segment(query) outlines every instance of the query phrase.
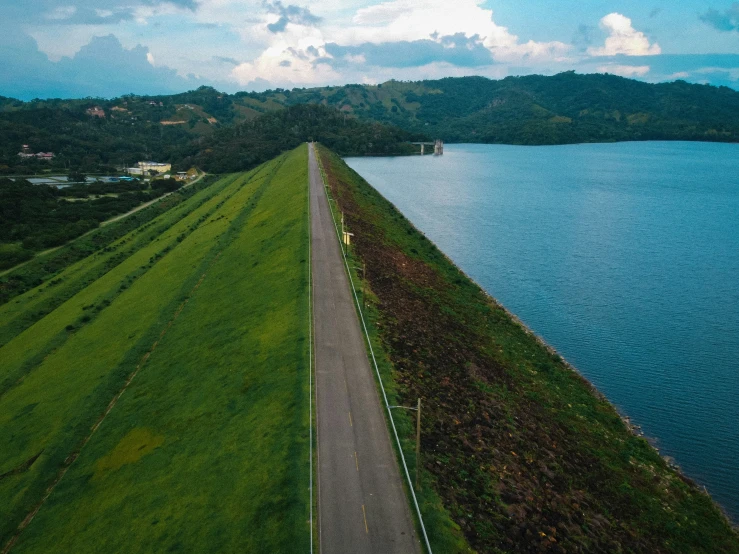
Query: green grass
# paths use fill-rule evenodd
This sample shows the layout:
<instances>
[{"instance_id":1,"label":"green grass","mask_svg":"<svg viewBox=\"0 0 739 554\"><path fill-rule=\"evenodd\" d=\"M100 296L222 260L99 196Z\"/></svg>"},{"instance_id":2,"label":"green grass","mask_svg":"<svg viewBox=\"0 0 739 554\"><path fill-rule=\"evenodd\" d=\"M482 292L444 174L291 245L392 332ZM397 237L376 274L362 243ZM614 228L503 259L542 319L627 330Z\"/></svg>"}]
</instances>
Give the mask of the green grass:
<instances>
[{"instance_id":1,"label":"green grass","mask_svg":"<svg viewBox=\"0 0 739 554\"><path fill-rule=\"evenodd\" d=\"M23 374L0 398L0 442L5 446L0 473L11 472L0 481L0 532L4 544L63 469L69 468L12 550L24 552L69 551L91 552L212 551L292 551L297 543L308 545L308 263L307 155L303 147L230 182L216 195L0 349L3 373ZM133 373L135 377L94 434L90 431ZM47 354L30 368L21 366L46 348ZM25 358L13 347L16 342L30 344ZM4 351L12 352L13 368L6 367ZM60 344L49 344L49 337L59 337ZM95 317L82 321L92 308ZM78 452L71 465L69 455Z\"/></svg>"},{"instance_id":2,"label":"green grass","mask_svg":"<svg viewBox=\"0 0 739 554\"><path fill-rule=\"evenodd\" d=\"M232 183L220 195L213 197L190 212L141 247L110 271L91 283L83 276L73 274L77 267L71 267L70 288L81 290L48 315L19 334L2 348L3 362L0 372L0 399L50 353L75 336L77 328L88 326L106 313L113 302L138 280L154 268L187 237L196 230L218 209L219 204L236 192L245 181L245 177ZM17 319L30 319L34 313L35 304L31 301L29 312L19 312ZM188 249L180 249L178 255L186 253ZM46 291L38 291L39 296Z\"/></svg>"},{"instance_id":3,"label":"green grass","mask_svg":"<svg viewBox=\"0 0 739 554\"><path fill-rule=\"evenodd\" d=\"M197 193L187 202L177 205L154 219L138 226L118 239L108 243L101 241L104 245L100 250L49 275L44 275L45 279L44 283L16 297L0 307L0 347L52 311L75 294L137 252L144 246L153 241L181 219L219 193L234 180L235 175L221 180L214 185ZM91 244L79 245L78 242L88 243L92 239L84 237L66 248L70 250L85 251ZM41 273L42 267L34 268L21 268L20 272ZM118 222L123 230L128 229L131 222ZM113 233L110 238L114 237L119 233Z\"/></svg>"},{"instance_id":4,"label":"green grass","mask_svg":"<svg viewBox=\"0 0 739 554\"><path fill-rule=\"evenodd\" d=\"M5 271L0 271L0 305L29 290L54 279L57 274L76 262L87 257L96 252L109 246L114 242L131 231L143 226L167 211L209 187L219 179L217 175L207 175L191 186L181 189L148 207L112 223L100 227L52 251L39 255L21 266Z\"/></svg>"},{"instance_id":5,"label":"green grass","mask_svg":"<svg viewBox=\"0 0 739 554\"><path fill-rule=\"evenodd\" d=\"M523 551L693 552L739 552L739 537L709 497L667 464L647 442L631 433L611 405L557 355L549 350L457 268L400 213L335 155L320 149L332 192L355 239L351 254L356 263L367 263L370 305L367 310L376 353L381 352L383 379L398 404L412 404L421 396L425 408L422 427L424 496L432 507L442 505L472 547L482 552ZM404 450L409 461L413 461L414 429L409 419L403 424ZM449 552L462 547L449 539ZM434 515L444 521L445 513L439 507Z\"/></svg>"}]
</instances>

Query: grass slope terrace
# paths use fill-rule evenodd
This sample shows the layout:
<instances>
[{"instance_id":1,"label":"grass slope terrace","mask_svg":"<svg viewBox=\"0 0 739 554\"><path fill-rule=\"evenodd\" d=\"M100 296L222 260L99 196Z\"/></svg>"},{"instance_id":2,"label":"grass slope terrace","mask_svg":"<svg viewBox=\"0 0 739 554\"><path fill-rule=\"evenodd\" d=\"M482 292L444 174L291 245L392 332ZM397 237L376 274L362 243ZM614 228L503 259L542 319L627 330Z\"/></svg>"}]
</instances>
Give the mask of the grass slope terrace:
<instances>
[{"instance_id":1,"label":"grass slope terrace","mask_svg":"<svg viewBox=\"0 0 739 554\"><path fill-rule=\"evenodd\" d=\"M413 405L419 396L423 401L422 440L423 518L443 524L449 533L435 538L439 553L465 551L464 541L454 541L454 528L446 523L438 498L470 546L480 552L626 552L739 553L739 537L712 499L667 463L645 440L634 435L607 401L557 355L539 341L465 275L387 201L331 151L319 148L332 194L353 237L352 265L366 264L370 330L387 363L383 378L398 404ZM413 425L404 422L406 458L413 460Z\"/></svg>"},{"instance_id":2,"label":"grass slope terrace","mask_svg":"<svg viewBox=\"0 0 739 554\"><path fill-rule=\"evenodd\" d=\"M245 174L227 177L120 240L127 258L98 276L95 256L67 269L63 282L78 280L86 285L30 326L16 333L0 349L0 441L4 446L0 466L0 548L11 552L212 551L289 551L301 544L309 549L309 401L308 236L307 154L303 146ZM35 311L34 296L53 291L33 289L10 303Z\"/></svg>"}]
</instances>

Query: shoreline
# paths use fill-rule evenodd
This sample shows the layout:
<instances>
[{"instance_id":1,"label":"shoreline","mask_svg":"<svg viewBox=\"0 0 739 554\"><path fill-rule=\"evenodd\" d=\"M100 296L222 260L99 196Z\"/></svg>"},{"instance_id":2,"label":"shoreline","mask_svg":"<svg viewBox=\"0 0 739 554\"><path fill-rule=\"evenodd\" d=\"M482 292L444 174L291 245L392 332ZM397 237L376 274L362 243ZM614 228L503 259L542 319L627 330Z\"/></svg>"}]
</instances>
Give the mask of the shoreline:
<instances>
[{"instance_id":1,"label":"shoreline","mask_svg":"<svg viewBox=\"0 0 739 554\"><path fill-rule=\"evenodd\" d=\"M558 357L565 366L582 380L596 398L610 405L619 416L626 427L635 437L644 439L649 445L665 462L672 469L677 472L682 479L691 484L700 492L708 496L711 500L720 510L729 526L739 531L739 519L735 522L729 515L725 507L716 500L707 489L706 485L698 482L684 472L682 468L673 457L662 454L658 447L651 442L660 438L656 437L649 437L644 434L640 425L633 423L631 417L615 404L603 393L579 370L516 315L512 312L462 269L433 241L414 224L396 205L383 196L388 203L400 214L406 219L411 226L440 252L446 260L475 285L491 303L505 312L511 320L517 324L525 333L551 354Z\"/></svg>"}]
</instances>

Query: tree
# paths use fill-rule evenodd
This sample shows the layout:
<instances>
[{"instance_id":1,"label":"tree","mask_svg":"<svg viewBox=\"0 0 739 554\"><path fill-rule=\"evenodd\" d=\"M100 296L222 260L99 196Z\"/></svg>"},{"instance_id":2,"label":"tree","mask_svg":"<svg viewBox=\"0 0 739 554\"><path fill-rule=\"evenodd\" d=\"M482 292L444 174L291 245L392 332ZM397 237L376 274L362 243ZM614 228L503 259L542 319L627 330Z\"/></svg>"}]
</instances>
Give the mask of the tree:
<instances>
[{"instance_id":1,"label":"tree","mask_svg":"<svg viewBox=\"0 0 739 554\"><path fill-rule=\"evenodd\" d=\"M76 170L72 170L68 175L67 181L72 182L78 182L84 183L86 180L86 175L81 172L82 171Z\"/></svg>"}]
</instances>

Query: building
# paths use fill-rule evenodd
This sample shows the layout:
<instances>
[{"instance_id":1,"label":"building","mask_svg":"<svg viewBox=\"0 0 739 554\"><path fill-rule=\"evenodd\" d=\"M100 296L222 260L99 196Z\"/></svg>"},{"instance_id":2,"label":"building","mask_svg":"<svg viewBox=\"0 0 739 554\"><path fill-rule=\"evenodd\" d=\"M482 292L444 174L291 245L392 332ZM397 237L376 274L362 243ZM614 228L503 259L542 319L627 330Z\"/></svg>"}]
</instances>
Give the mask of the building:
<instances>
[{"instance_id":1,"label":"building","mask_svg":"<svg viewBox=\"0 0 739 554\"><path fill-rule=\"evenodd\" d=\"M105 118L105 112L102 107L98 106L93 107L89 108L86 111L87 114L94 117Z\"/></svg>"},{"instance_id":2,"label":"building","mask_svg":"<svg viewBox=\"0 0 739 554\"><path fill-rule=\"evenodd\" d=\"M155 171L156 173L161 174L166 173L171 171L171 164L167 163L161 163L150 161L143 162L138 162L138 167L141 171L137 174L147 174L151 171Z\"/></svg>"},{"instance_id":3,"label":"building","mask_svg":"<svg viewBox=\"0 0 739 554\"><path fill-rule=\"evenodd\" d=\"M23 145L23 151L18 153L18 156L23 159L27 159L34 158L41 160L50 161L54 158L54 152L43 152L35 153L31 152L28 145Z\"/></svg>"}]
</instances>

